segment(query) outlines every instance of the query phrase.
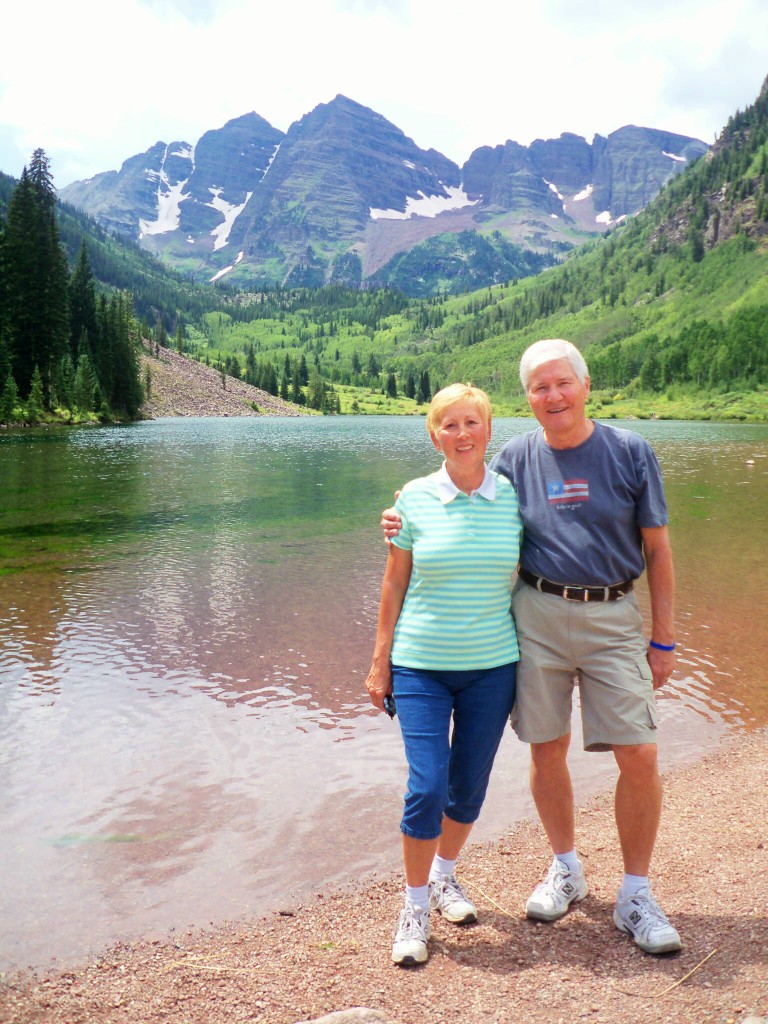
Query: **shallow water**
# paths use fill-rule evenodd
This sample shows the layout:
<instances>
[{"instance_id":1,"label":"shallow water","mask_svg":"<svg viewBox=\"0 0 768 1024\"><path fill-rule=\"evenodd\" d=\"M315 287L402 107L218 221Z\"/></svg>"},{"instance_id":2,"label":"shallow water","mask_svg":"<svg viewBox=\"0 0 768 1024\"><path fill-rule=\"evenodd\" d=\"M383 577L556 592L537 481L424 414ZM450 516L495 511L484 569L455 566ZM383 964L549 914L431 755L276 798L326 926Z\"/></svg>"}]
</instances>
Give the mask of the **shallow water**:
<instances>
[{"instance_id":1,"label":"shallow water","mask_svg":"<svg viewBox=\"0 0 768 1024\"><path fill-rule=\"evenodd\" d=\"M0 968L74 959L117 939L259 913L327 886L399 865L399 809L406 775L397 725L370 710L364 692L385 553L376 524L396 485L438 465L420 419L353 418L251 419L236 420L165 420L126 427L18 432L0 438ZM730 733L768 722L763 599L767 586L768 427L644 422L630 425L653 441L665 471L678 575L679 669L660 699L663 764L694 759ZM533 810L527 787L527 750L509 734L503 744L476 839L492 838ZM573 750L572 765L580 798L613 779L613 758ZM503 419L495 424L494 448L532 423Z\"/></svg>"}]
</instances>

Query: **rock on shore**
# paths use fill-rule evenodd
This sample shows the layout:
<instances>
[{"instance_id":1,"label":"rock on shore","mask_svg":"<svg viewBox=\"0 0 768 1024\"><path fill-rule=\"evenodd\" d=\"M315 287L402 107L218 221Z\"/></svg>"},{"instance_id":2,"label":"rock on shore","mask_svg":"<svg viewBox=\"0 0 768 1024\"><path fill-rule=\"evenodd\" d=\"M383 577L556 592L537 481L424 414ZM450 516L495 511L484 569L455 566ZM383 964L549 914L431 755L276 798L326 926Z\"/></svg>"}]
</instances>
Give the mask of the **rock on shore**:
<instances>
[{"instance_id":1,"label":"rock on shore","mask_svg":"<svg viewBox=\"0 0 768 1024\"><path fill-rule=\"evenodd\" d=\"M227 375L223 380L220 372L168 348L159 348L157 358L151 345L151 352L145 348L141 356L141 379L146 389L148 369L150 383L148 395L140 411L142 417L148 419L179 416L214 416L227 417L267 415L272 416L295 416L306 415L304 409Z\"/></svg>"}]
</instances>

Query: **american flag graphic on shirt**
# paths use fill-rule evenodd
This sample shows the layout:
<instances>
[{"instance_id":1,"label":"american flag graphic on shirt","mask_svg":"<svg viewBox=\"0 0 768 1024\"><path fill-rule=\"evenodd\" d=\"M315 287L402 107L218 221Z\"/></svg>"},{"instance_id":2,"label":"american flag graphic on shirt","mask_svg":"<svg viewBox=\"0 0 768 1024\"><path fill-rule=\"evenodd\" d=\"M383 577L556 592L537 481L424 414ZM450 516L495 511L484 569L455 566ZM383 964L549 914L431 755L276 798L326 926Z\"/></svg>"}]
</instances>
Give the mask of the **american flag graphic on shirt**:
<instances>
[{"instance_id":1,"label":"american flag graphic on shirt","mask_svg":"<svg viewBox=\"0 0 768 1024\"><path fill-rule=\"evenodd\" d=\"M569 503L587 501L589 497L588 481L584 479L547 482L547 494L549 503L554 504Z\"/></svg>"}]
</instances>

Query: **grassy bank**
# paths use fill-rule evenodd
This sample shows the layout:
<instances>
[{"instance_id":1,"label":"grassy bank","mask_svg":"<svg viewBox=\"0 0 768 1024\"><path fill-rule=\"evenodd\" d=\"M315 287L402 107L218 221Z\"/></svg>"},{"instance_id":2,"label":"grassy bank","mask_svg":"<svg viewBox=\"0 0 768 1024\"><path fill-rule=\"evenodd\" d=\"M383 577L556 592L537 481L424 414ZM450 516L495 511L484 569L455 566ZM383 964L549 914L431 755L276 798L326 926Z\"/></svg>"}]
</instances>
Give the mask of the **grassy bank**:
<instances>
[{"instance_id":1,"label":"grassy bank","mask_svg":"<svg viewBox=\"0 0 768 1024\"><path fill-rule=\"evenodd\" d=\"M600 419L652 419L768 423L768 390L721 392L695 391L673 386L662 393L642 393L631 385L623 391L593 391L587 409L589 416ZM231 416L244 414L240 407L233 407L230 391L247 391L258 399L257 411L280 415L282 409L290 409L291 414L314 412L306 408L287 405L259 390L229 379L230 390L222 390L220 374L190 359L165 352L165 358L173 360L175 373L173 393L165 405L158 405L155 400L161 393L161 366L155 366L152 402L148 401L142 409L142 416L175 415L180 402L180 392L185 393L185 415ZM333 387L340 400L341 413L347 415L426 415L427 405L401 395L393 398L374 388L337 384ZM118 421L101 419L96 413L56 409L33 421L22 415L23 410L17 410L21 421L1 425L13 426L81 424ZM527 417L531 415L525 396L519 393L510 397L491 395L496 417Z\"/></svg>"},{"instance_id":2,"label":"grassy bank","mask_svg":"<svg viewBox=\"0 0 768 1024\"><path fill-rule=\"evenodd\" d=\"M713 393L700 392L692 393L674 388L662 394L593 391L588 407L588 415L600 419L653 419L719 421L768 423L768 391ZM390 398L373 389L336 385L335 389L339 396L342 414L379 415L412 415L425 414L427 406L405 397ZM526 399L522 394L509 398L492 397L496 416L518 417L531 415Z\"/></svg>"}]
</instances>

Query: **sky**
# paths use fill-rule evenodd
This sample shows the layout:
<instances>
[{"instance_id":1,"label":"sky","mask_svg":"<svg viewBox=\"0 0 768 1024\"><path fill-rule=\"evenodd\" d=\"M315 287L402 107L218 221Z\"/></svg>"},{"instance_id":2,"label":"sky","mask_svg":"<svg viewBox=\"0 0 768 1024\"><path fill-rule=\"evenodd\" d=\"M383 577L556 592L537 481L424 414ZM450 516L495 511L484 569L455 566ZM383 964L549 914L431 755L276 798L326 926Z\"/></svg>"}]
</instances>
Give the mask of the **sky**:
<instances>
[{"instance_id":1,"label":"sky","mask_svg":"<svg viewBox=\"0 0 768 1024\"><path fill-rule=\"evenodd\" d=\"M497 0L109 0L40 0L16 5L6 27L0 73L0 170L17 177L36 147L46 150L57 187L119 166L158 141L195 143L203 133L253 110L281 130L340 93L382 114L424 149L434 148L461 165L477 147L555 137L569 131L591 140L630 123L696 137L711 144L730 115L754 102L768 73L768 3L764 0L526 0L520 5Z\"/></svg>"}]
</instances>

